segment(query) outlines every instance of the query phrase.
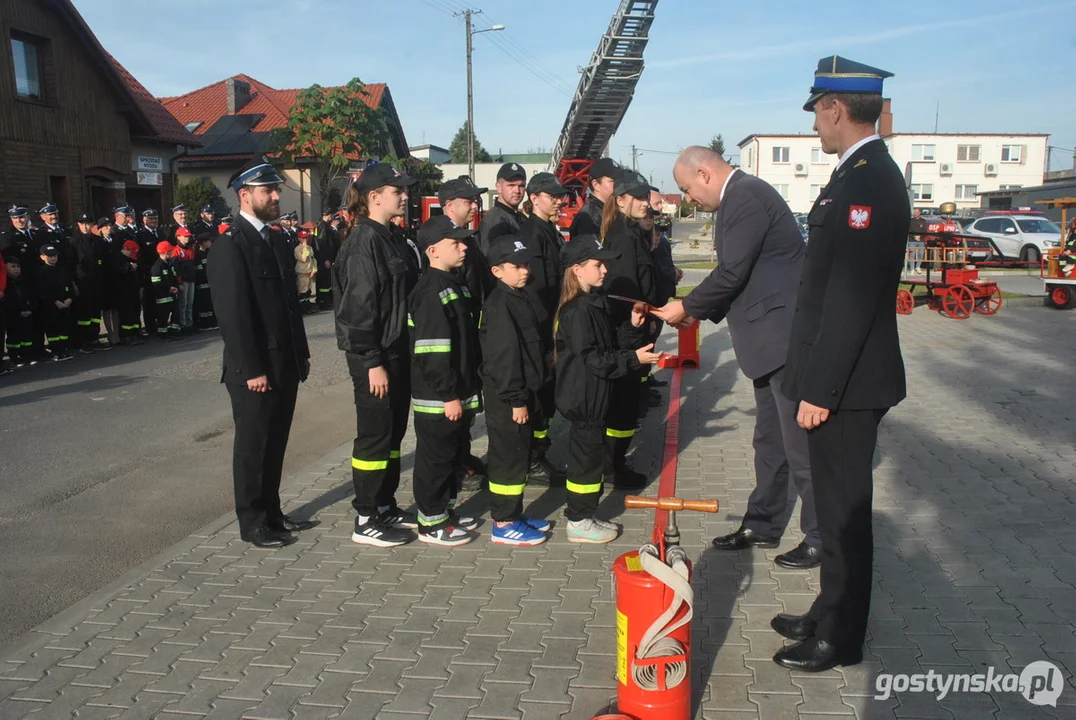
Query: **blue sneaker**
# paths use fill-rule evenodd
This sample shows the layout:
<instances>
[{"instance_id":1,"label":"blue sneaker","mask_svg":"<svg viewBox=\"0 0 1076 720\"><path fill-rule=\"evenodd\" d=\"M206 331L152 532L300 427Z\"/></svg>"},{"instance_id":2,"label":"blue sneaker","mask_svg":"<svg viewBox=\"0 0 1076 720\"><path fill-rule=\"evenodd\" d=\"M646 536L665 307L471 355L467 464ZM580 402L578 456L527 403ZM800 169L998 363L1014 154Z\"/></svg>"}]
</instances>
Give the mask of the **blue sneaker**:
<instances>
[{"instance_id":1,"label":"blue sneaker","mask_svg":"<svg viewBox=\"0 0 1076 720\"><path fill-rule=\"evenodd\" d=\"M525 516L521 516L518 520L529 525L533 528L541 532L547 532L551 529L551 525L547 520L532 518Z\"/></svg>"},{"instance_id":2,"label":"blue sneaker","mask_svg":"<svg viewBox=\"0 0 1076 720\"><path fill-rule=\"evenodd\" d=\"M492 532L492 543L521 546L532 546L544 543L548 538L546 534L520 519L501 527L494 522Z\"/></svg>"}]
</instances>

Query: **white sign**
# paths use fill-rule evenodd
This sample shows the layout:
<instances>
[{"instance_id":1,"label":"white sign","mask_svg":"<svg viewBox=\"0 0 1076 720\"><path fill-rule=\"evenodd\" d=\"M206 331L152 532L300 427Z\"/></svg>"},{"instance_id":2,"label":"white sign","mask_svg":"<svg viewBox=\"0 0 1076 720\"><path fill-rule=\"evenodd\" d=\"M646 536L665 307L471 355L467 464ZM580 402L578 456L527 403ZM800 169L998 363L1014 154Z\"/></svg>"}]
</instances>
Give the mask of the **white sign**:
<instances>
[{"instance_id":1,"label":"white sign","mask_svg":"<svg viewBox=\"0 0 1076 720\"><path fill-rule=\"evenodd\" d=\"M163 171L164 167L162 158L150 156L137 156L137 170L146 171Z\"/></svg>"},{"instance_id":2,"label":"white sign","mask_svg":"<svg viewBox=\"0 0 1076 720\"><path fill-rule=\"evenodd\" d=\"M163 177L161 173L139 172L136 175L138 185L144 185L163 186Z\"/></svg>"}]
</instances>

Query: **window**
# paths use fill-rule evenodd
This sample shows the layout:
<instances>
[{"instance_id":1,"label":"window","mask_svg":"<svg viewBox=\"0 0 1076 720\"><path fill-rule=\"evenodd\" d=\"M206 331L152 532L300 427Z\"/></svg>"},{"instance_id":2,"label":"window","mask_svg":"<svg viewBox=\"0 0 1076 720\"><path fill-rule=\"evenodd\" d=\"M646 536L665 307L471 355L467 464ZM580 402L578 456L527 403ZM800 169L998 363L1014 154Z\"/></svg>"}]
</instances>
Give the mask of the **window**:
<instances>
[{"instance_id":1,"label":"window","mask_svg":"<svg viewBox=\"0 0 1076 720\"><path fill-rule=\"evenodd\" d=\"M817 198L820 194L822 190L823 186L819 184L812 184L810 187L810 198L812 201Z\"/></svg>"},{"instance_id":2,"label":"window","mask_svg":"<svg viewBox=\"0 0 1076 720\"><path fill-rule=\"evenodd\" d=\"M43 98L41 82L41 59L40 44L24 36L12 36L11 41L12 53L14 62L17 96L38 99Z\"/></svg>"},{"instance_id":3,"label":"window","mask_svg":"<svg viewBox=\"0 0 1076 720\"><path fill-rule=\"evenodd\" d=\"M822 151L822 147L815 147L811 149L811 164L823 164L827 162Z\"/></svg>"},{"instance_id":4,"label":"window","mask_svg":"<svg viewBox=\"0 0 1076 720\"><path fill-rule=\"evenodd\" d=\"M912 184L911 188L914 201L933 201L933 184Z\"/></svg>"},{"instance_id":5,"label":"window","mask_svg":"<svg viewBox=\"0 0 1076 720\"><path fill-rule=\"evenodd\" d=\"M935 161L935 146L931 144L912 144L912 161Z\"/></svg>"},{"instance_id":6,"label":"window","mask_svg":"<svg viewBox=\"0 0 1076 720\"><path fill-rule=\"evenodd\" d=\"M987 218L978 221L974 225L974 229L977 231L987 233L996 233L1000 232L1000 219L996 218Z\"/></svg>"},{"instance_id":7,"label":"window","mask_svg":"<svg viewBox=\"0 0 1076 720\"><path fill-rule=\"evenodd\" d=\"M958 145L957 152L957 162L980 162L980 156L981 146L977 145Z\"/></svg>"},{"instance_id":8,"label":"window","mask_svg":"<svg viewBox=\"0 0 1076 720\"><path fill-rule=\"evenodd\" d=\"M790 162L790 147L783 147L775 146L773 149L773 163L778 164L786 164Z\"/></svg>"},{"instance_id":9,"label":"window","mask_svg":"<svg viewBox=\"0 0 1076 720\"><path fill-rule=\"evenodd\" d=\"M1022 156L1022 145L1003 145L1001 153L1001 162L1006 163L1020 163Z\"/></svg>"},{"instance_id":10,"label":"window","mask_svg":"<svg viewBox=\"0 0 1076 720\"><path fill-rule=\"evenodd\" d=\"M1003 233L1016 233L1016 225L1014 221L1008 218L1001 218L999 221L999 231Z\"/></svg>"},{"instance_id":11,"label":"window","mask_svg":"<svg viewBox=\"0 0 1076 720\"><path fill-rule=\"evenodd\" d=\"M1049 220L1045 219L1017 219L1016 222L1022 232L1027 233L1045 233L1052 234L1060 232L1060 227Z\"/></svg>"},{"instance_id":12,"label":"window","mask_svg":"<svg viewBox=\"0 0 1076 720\"><path fill-rule=\"evenodd\" d=\"M959 183L956 187L956 200L974 200L977 192L977 185L961 185Z\"/></svg>"},{"instance_id":13,"label":"window","mask_svg":"<svg viewBox=\"0 0 1076 720\"><path fill-rule=\"evenodd\" d=\"M748 147L746 151L745 167L749 169L749 170L753 168L753 148Z\"/></svg>"},{"instance_id":14,"label":"window","mask_svg":"<svg viewBox=\"0 0 1076 720\"><path fill-rule=\"evenodd\" d=\"M1023 186L1019 184L1003 184L999 186L999 190L1014 190L1019 189Z\"/></svg>"},{"instance_id":15,"label":"window","mask_svg":"<svg viewBox=\"0 0 1076 720\"><path fill-rule=\"evenodd\" d=\"M185 128L187 131L192 133L198 129L203 123L203 121L196 121L190 122L185 124Z\"/></svg>"},{"instance_id":16,"label":"window","mask_svg":"<svg viewBox=\"0 0 1076 720\"><path fill-rule=\"evenodd\" d=\"M773 186L782 198L787 201L788 199L789 184L778 184Z\"/></svg>"}]
</instances>

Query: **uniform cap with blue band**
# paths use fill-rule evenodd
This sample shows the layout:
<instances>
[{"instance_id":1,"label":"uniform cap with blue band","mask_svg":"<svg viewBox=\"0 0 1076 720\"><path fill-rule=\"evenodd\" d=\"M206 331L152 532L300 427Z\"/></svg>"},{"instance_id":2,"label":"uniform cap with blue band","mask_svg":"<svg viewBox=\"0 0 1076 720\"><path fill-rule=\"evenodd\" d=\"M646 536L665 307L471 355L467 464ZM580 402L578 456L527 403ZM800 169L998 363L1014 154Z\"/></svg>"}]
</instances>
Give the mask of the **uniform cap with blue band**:
<instances>
[{"instance_id":1,"label":"uniform cap with blue band","mask_svg":"<svg viewBox=\"0 0 1076 720\"><path fill-rule=\"evenodd\" d=\"M810 89L811 95L803 107L804 111L812 112L816 102L825 95L831 93L882 94L884 78L894 77L892 73L834 55L820 60L816 69L814 83Z\"/></svg>"},{"instance_id":2,"label":"uniform cap with blue band","mask_svg":"<svg viewBox=\"0 0 1076 720\"><path fill-rule=\"evenodd\" d=\"M275 168L263 159L257 161L253 161L233 175L229 182L229 186L237 193L243 186L259 186L282 185L284 181Z\"/></svg>"},{"instance_id":3,"label":"uniform cap with blue band","mask_svg":"<svg viewBox=\"0 0 1076 720\"><path fill-rule=\"evenodd\" d=\"M26 207L14 205L8 210L8 214L10 218L17 218L24 217L28 215L28 211Z\"/></svg>"}]
</instances>

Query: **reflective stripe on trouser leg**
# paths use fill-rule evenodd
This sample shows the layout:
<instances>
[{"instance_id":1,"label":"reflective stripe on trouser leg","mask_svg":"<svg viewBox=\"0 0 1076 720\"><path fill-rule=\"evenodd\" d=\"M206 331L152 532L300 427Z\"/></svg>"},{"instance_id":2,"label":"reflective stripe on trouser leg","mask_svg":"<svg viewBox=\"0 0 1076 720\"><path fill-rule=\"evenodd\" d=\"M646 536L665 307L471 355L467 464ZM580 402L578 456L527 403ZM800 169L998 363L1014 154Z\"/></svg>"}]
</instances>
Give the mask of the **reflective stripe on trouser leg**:
<instances>
[{"instance_id":1,"label":"reflective stripe on trouser leg","mask_svg":"<svg viewBox=\"0 0 1076 720\"><path fill-rule=\"evenodd\" d=\"M538 432L529 423L520 425L512 421L512 407L500 400L495 391L485 393L486 430L488 439L487 468L489 479L491 519L496 522L507 522L515 520L523 513L523 495L526 485L532 450Z\"/></svg>"},{"instance_id":2,"label":"reflective stripe on trouser leg","mask_svg":"<svg viewBox=\"0 0 1076 720\"><path fill-rule=\"evenodd\" d=\"M603 450L604 430L600 424L587 424L572 422L568 441L567 492L567 506L565 514L568 520L574 521L593 517L602 493L603 484L604 456Z\"/></svg>"},{"instance_id":3,"label":"reflective stripe on trouser leg","mask_svg":"<svg viewBox=\"0 0 1076 720\"><path fill-rule=\"evenodd\" d=\"M371 516L377 513L379 504L392 505L399 478L399 460L392 457L394 447L399 447L398 441L394 443L394 421L401 412L405 415L404 425L409 404L409 388L403 383L397 384L397 378L390 370L390 394L383 399L370 395L368 370L358 363L348 360L352 376L356 414L356 434L353 444L352 478L355 495L352 504L358 514Z\"/></svg>"},{"instance_id":4,"label":"reflective stripe on trouser leg","mask_svg":"<svg viewBox=\"0 0 1076 720\"><path fill-rule=\"evenodd\" d=\"M449 500L455 495L455 476L454 469L462 444L466 439L467 426L465 418L455 422L449 420L443 415L416 413L414 419L416 440L415 463L413 477L413 490L418 509L420 530L430 531L448 523Z\"/></svg>"}]
</instances>

